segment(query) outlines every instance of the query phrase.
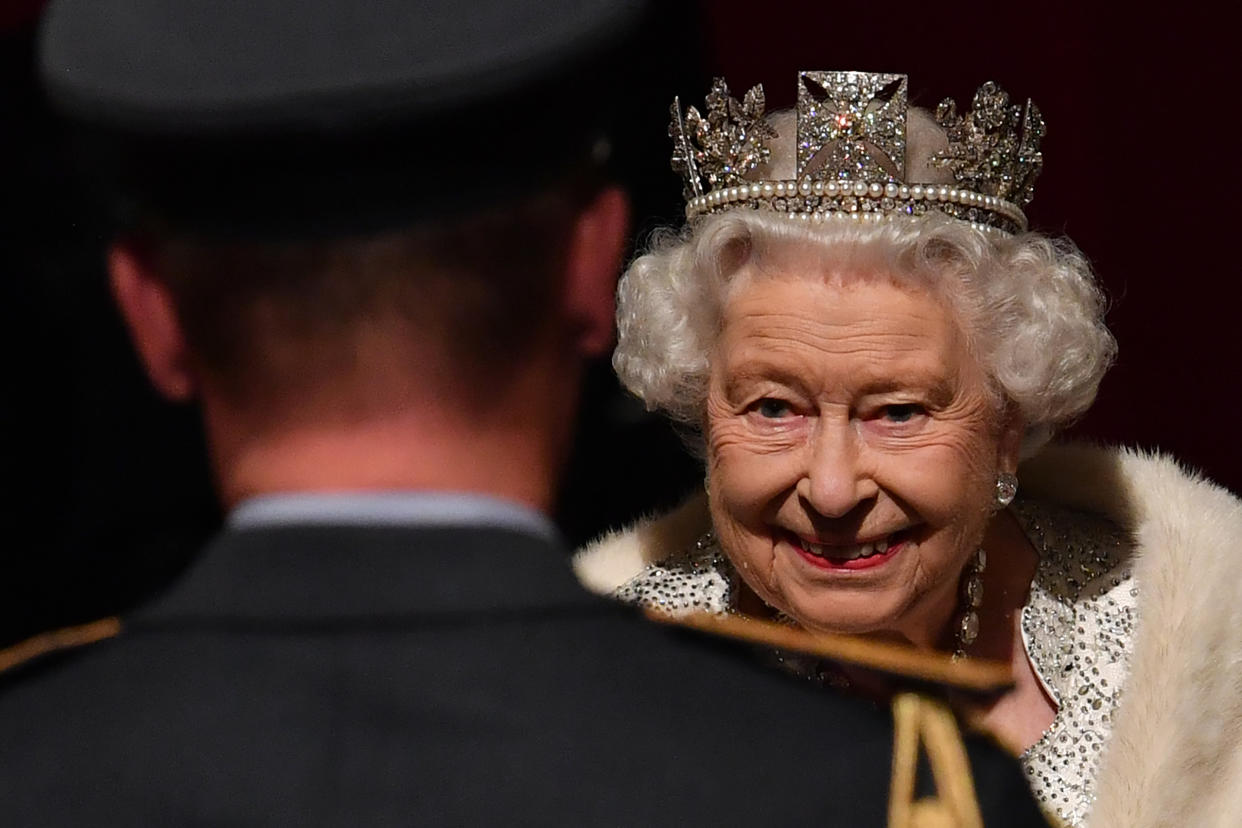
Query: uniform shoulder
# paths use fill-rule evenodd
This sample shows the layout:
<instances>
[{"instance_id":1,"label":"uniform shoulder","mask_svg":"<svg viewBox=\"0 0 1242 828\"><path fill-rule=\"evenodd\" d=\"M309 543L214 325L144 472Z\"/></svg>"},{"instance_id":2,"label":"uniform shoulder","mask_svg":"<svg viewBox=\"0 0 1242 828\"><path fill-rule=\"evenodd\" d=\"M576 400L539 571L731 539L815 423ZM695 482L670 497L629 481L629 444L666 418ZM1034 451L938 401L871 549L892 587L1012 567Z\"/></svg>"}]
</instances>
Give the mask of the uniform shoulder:
<instances>
[{"instance_id":1,"label":"uniform shoulder","mask_svg":"<svg viewBox=\"0 0 1242 828\"><path fill-rule=\"evenodd\" d=\"M890 674L910 688L895 694L886 730L888 744L878 751L884 754L886 780L869 779L868 796L887 796L888 824L900 828L917 825L974 826L997 823L1038 826L1048 824L1031 796L1018 762L992 739L976 734L965 736L947 700L958 691L988 695L1013 683L1007 665L976 660L955 661L947 655L926 653L904 646L843 635L822 635L751 617L703 613L675 616L651 611L651 620L721 638L863 666ZM836 712L849 714L840 724L859 734L863 708L838 707ZM877 753L878 745L848 740L854 762ZM822 763L831 761L826 754L841 747L825 739L819 743ZM822 691L816 694L821 705L836 697L844 704L848 697Z\"/></svg>"}]
</instances>

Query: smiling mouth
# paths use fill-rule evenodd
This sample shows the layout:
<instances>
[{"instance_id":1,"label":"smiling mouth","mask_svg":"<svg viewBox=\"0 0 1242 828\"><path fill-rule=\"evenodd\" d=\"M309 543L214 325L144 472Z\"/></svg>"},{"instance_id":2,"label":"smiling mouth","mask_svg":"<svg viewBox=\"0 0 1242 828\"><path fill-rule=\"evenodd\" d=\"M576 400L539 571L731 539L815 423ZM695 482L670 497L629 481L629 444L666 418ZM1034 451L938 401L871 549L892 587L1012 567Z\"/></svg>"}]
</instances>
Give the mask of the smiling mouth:
<instances>
[{"instance_id":1,"label":"smiling mouth","mask_svg":"<svg viewBox=\"0 0 1242 828\"><path fill-rule=\"evenodd\" d=\"M852 570L873 568L882 564L893 557L904 546L907 539L907 533L903 530L884 537L861 543L851 544L818 544L793 534L788 536L791 543L801 557L819 568Z\"/></svg>"}]
</instances>

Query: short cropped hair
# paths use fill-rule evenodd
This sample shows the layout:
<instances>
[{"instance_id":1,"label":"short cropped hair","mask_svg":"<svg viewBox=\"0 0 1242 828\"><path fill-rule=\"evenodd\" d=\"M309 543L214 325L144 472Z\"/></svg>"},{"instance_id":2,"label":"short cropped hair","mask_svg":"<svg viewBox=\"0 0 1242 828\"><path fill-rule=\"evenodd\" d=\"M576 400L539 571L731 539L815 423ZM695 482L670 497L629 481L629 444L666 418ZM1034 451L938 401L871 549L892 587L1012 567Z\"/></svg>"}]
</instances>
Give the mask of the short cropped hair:
<instances>
[{"instance_id":1,"label":"short cropped hair","mask_svg":"<svg viewBox=\"0 0 1242 828\"><path fill-rule=\"evenodd\" d=\"M304 387L357 371L361 342L368 337L390 337L395 351L410 342L446 358L453 383L464 391L504 381L507 367L531 346L552 309L562 273L566 245L580 193L571 186L467 216L425 221L401 230L368 236L288 241L219 240L148 223L136 236L150 251L154 270L172 295L194 364L233 397L250 402L294 396Z\"/></svg>"},{"instance_id":2,"label":"short cropped hair","mask_svg":"<svg viewBox=\"0 0 1242 828\"><path fill-rule=\"evenodd\" d=\"M713 350L734 275L749 262L754 273L775 270L773 258L790 250L817 257L825 272L865 277L880 273L897 284L920 288L943 302L963 328L969 348L990 379L999 406L1014 404L1028 425L1028 455L1062 425L1084 412L1094 400L1100 381L1115 356L1116 342L1102 321L1106 302L1085 258L1068 240L1055 240L1033 233L1000 238L938 214L880 222L827 221L816 225L760 210L741 209L699 218L680 233L657 232L647 252L632 263L621 282L618 300L619 342L612 362L623 384L649 406L695 427L701 424Z\"/></svg>"}]
</instances>

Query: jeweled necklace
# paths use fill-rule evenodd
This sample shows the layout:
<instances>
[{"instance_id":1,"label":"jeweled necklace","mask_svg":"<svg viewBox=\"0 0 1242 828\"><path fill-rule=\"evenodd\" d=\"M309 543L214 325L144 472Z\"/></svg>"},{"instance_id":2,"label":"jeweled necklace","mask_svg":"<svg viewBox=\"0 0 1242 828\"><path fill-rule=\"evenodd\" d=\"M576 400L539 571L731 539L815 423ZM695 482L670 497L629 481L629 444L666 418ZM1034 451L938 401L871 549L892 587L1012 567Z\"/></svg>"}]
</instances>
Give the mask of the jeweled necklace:
<instances>
[{"instance_id":1,"label":"jeweled necklace","mask_svg":"<svg viewBox=\"0 0 1242 828\"><path fill-rule=\"evenodd\" d=\"M961 583L960 608L957 625L954 635L953 659L966 658L966 651L977 638L980 624L978 611L982 603L983 593L983 585L981 576L986 567L987 553L981 547L975 553L963 574Z\"/></svg>"}]
</instances>

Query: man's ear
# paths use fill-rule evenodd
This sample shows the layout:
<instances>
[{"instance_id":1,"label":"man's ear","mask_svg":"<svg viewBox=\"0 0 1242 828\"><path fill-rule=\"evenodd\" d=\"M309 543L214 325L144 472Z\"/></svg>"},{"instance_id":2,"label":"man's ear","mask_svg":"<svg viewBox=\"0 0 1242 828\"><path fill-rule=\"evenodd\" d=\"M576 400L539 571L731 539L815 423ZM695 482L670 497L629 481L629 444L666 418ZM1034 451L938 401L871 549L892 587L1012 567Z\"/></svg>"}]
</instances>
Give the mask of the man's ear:
<instances>
[{"instance_id":1,"label":"man's ear","mask_svg":"<svg viewBox=\"0 0 1242 828\"><path fill-rule=\"evenodd\" d=\"M582 357L601 356L611 348L614 337L616 284L627 248L630 206L627 196L617 187L608 187L598 192L578 214L570 237L566 260L565 308L575 332L575 342Z\"/></svg>"},{"instance_id":2,"label":"man's ear","mask_svg":"<svg viewBox=\"0 0 1242 828\"><path fill-rule=\"evenodd\" d=\"M130 334L131 339L151 381L164 396L176 402L191 399L196 391L196 383L191 372L181 324L169 292L153 274L144 258L136 248L124 243L111 246L108 255L108 267L112 292Z\"/></svg>"}]
</instances>

